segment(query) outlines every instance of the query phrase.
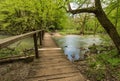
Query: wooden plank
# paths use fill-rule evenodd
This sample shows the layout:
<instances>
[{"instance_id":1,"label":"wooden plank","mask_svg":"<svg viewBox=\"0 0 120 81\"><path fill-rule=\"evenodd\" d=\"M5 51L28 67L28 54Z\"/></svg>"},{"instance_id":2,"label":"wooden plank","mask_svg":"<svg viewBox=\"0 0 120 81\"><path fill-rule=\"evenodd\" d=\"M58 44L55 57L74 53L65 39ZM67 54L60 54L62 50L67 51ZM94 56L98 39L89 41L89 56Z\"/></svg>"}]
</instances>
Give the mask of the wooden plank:
<instances>
[{"instance_id":1,"label":"wooden plank","mask_svg":"<svg viewBox=\"0 0 120 81\"><path fill-rule=\"evenodd\" d=\"M53 51L57 50L61 50L63 49L56 47L58 48L44 48L38 49L39 51L42 50L53 50Z\"/></svg>"},{"instance_id":2,"label":"wooden plank","mask_svg":"<svg viewBox=\"0 0 120 81\"><path fill-rule=\"evenodd\" d=\"M69 76L61 77L50 79L46 80L49 81L87 81L83 78L82 77L80 74L75 74L77 75ZM39 80L37 81L41 81L43 80ZM80 76L81 76L81 77L80 78Z\"/></svg>"},{"instance_id":3,"label":"wooden plank","mask_svg":"<svg viewBox=\"0 0 120 81\"><path fill-rule=\"evenodd\" d=\"M59 48L57 47L56 43L52 40L51 35L50 35L46 33L45 35L44 44L43 42L43 47L44 48L40 49L39 50L41 54L40 55L40 59L35 60L34 63L33 63L28 76L25 81L86 81L84 77L80 72L75 65L74 65L68 60L67 59L63 53L63 51Z\"/></svg>"},{"instance_id":4,"label":"wooden plank","mask_svg":"<svg viewBox=\"0 0 120 81\"><path fill-rule=\"evenodd\" d=\"M69 77L77 76L81 75L77 72L68 72L70 73L65 73L54 75L46 76L42 76L32 77L28 77L28 79L26 80L31 81L47 81L52 80L64 78ZM56 81L57 81L58 80L56 80ZM64 81L64 80L63 79L63 81ZM69 81L69 80L68 79L68 81ZM74 81L74 80L73 79L73 81ZM78 81L79 81L79 80L78 79Z\"/></svg>"},{"instance_id":5,"label":"wooden plank","mask_svg":"<svg viewBox=\"0 0 120 81\"><path fill-rule=\"evenodd\" d=\"M36 31L35 31L23 34L15 36L9 37L4 39L0 39L0 49L9 45L15 42L25 38L33 35L34 34L39 32L43 30L38 30Z\"/></svg>"},{"instance_id":6,"label":"wooden plank","mask_svg":"<svg viewBox=\"0 0 120 81\"><path fill-rule=\"evenodd\" d=\"M34 77L47 76L53 75L64 74L74 72L79 73L79 70L78 70L72 66L71 65L66 67L57 66L59 67L49 68L50 67L46 68L39 68L35 67L37 68L31 68L34 70L31 70L31 72L29 76L30 77ZM38 72L34 74L33 75L34 72Z\"/></svg>"}]
</instances>

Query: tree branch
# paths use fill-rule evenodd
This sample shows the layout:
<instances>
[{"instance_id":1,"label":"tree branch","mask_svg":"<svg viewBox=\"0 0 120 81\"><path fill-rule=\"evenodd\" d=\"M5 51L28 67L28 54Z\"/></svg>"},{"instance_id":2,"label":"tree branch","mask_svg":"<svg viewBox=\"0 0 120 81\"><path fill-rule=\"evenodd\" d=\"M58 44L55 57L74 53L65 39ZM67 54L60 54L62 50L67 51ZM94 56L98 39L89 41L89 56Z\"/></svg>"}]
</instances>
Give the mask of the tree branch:
<instances>
[{"instance_id":1,"label":"tree branch","mask_svg":"<svg viewBox=\"0 0 120 81\"><path fill-rule=\"evenodd\" d=\"M88 7L90 8L85 8L73 10L70 9L69 12L71 12L73 14L82 13L86 12L87 13L95 13L96 9L95 7Z\"/></svg>"},{"instance_id":2,"label":"tree branch","mask_svg":"<svg viewBox=\"0 0 120 81\"><path fill-rule=\"evenodd\" d=\"M59 9L63 9L61 8L65 9L66 12L68 12L67 8L64 6L60 6L62 7L57 8L57 11Z\"/></svg>"}]
</instances>

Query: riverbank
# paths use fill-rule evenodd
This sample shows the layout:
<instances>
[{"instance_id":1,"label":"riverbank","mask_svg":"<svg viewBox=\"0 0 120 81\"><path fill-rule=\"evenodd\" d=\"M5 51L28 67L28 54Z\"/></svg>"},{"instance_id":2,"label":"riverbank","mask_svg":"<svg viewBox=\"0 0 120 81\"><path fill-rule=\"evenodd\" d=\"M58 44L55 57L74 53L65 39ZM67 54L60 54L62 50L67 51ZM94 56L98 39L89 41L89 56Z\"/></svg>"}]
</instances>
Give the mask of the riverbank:
<instances>
[{"instance_id":1,"label":"riverbank","mask_svg":"<svg viewBox=\"0 0 120 81\"><path fill-rule=\"evenodd\" d=\"M114 56L118 53L117 52L114 46L111 47L111 45L109 43L104 45L99 45L93 46L91 47L93 52L90 52L89 56L86 58L84 59L86 60L78 61L74 62L74 65L76 65L76 68L79 69L79 70L84 76L85 77L90 81L120 81L120 61L119 57ZM60 38L64 36L58 33L54 33L53 36L55 38ZM109 40L103 40L107 42L107 41L111 41ZM100 50L99 52L98 54L98 50Z\"/></svg>"}]
</instances>

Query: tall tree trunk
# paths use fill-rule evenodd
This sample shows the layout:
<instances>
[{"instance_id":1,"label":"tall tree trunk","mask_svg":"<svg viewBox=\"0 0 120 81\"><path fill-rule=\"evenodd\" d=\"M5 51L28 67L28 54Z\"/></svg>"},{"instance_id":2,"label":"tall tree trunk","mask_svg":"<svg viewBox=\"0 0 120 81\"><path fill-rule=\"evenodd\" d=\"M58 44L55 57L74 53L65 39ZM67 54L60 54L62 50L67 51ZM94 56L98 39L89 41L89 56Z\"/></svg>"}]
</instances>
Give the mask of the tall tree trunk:
<instances>
[{"instance_id":1,"label":"tall tree trunk","mask_svg":"<svg viewBox=\"0 0 120 81\"><path fill-rule=\"evenodd\" d=\"M84 31L86 26L87 15L85 14L83 21L81 26L80 35L84 35Z\"/></svg>"},{"instance_id":2,"label":"tall tree trunk","mask_svg":"<svg viewBox=\"0 0 120 81\"><path fill-rule=\"evenodd\" d=\"M118 50L119 54L120 52L120 37L115 27L107 17L101 6L100 0L95 0L96 11L95 12L97 18L100 23L104 28L113 41Z\"/></svg>"}]
</instances>

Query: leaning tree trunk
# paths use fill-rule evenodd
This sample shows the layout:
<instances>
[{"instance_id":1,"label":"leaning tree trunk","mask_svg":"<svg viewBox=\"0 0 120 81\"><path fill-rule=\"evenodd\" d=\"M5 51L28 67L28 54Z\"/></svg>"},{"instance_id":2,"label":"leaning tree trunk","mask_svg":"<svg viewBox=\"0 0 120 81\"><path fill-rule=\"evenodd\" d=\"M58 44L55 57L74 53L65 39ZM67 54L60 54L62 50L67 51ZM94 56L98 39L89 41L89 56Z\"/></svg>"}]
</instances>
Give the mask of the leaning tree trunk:
<instances>
[{"instance_id":1,"label":"leaning tree trunk","mask_svg":"<svg viewBox=\"0 0 120 81\"><path fill-rule=\"evenodd\" d=\"M99 21L106 31L113 41L119 52L120 54L120 37L115 27L114 26L108 19L104 13L105 12L101 13L103 14L99 13L99 11L97 11L96 16Z\"/></svg>"},{"instance_id":2,"label":"leaning tree trunk","mask_svg":"<svg viewBox=\"0 0 120 81\"><path fill-rule=\"evenodd\" d=\"M95 0L96 11L95 12L97 18L100 23L106 31L113 41L115 45L116 46L119 53L120 53L120 37L115 27L107 17L101 6L100 0Z\"/></svg>"},{"instance_id":3,"label":"leaning tree trunk","mask_svg":"<svg viewBox=\"0 0 120 81\"><path fill-rule=\"evenodd\" d=\"M98 20L108 34L110 36L114 43L117 48L119 55L120 53L120 37L115 27L107 17L107 16L103 10L101 4L100 0L95 0L95 7L84 8L73 10L71 9L70 4L68 5L69 11L70 12L73 14L82 13L86 13L84 12L90 13L94 13L96 16Z\"/></svg>"}]
</instances>

